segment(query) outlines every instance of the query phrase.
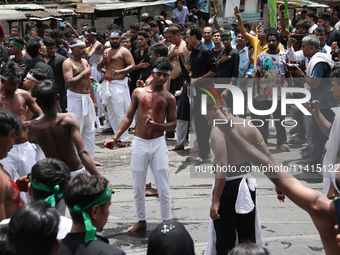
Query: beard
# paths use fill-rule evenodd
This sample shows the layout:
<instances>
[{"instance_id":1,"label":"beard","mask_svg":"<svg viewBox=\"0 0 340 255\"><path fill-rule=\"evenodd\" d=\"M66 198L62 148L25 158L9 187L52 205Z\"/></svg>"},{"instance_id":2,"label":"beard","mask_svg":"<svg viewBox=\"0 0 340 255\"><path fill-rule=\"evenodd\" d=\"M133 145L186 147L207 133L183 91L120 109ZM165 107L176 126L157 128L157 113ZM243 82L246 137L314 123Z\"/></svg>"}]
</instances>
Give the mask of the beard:
<instances>
[{"instance_id":1,"label":"beard","mask_svg":"<svg viewBox=\"0 0 340 255\"><path fill-rule=\"evenodd\" d=\"M268 45L268 48L273 51L277 49L277 46L276 46L272 44Z\"/></svg>"},{"instance_id":2,"label":"beard","mask_svg":"<svg viewBox=\"0 0 340 255\"><path fill-rule=\"evenodd\" d=\"M111 46L114 50L115 49L119 48L120 44L111 44Z\"/></svg>"}]
</instances>

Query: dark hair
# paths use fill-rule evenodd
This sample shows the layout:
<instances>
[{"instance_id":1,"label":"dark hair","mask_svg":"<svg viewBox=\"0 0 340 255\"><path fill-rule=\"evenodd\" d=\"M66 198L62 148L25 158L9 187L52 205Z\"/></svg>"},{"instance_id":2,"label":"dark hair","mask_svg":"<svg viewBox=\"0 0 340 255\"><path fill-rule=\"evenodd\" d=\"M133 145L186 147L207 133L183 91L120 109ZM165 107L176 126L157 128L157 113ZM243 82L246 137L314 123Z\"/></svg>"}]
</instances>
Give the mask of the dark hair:
<instances>
[{"instance_id":1,"label":"dark hair","mask_svg":"<svg viewBox=\"0 0 340 255\"><path fill-rule=\"evenodd\" d=\"M0 226L0 254L3 255L16 255L15 251L11 249L10 248L7 241L8 225L9 224L5 224Z\"/></svg>"},{"instance_id":2,"label":"dark hair","mask_svg":"<svg viewBox=\"0 0 340 255\"><path fill-rule=\"evenodd\" d=\"M86 22L84 22L81 26L81 27L88 26L90 25Z\"/></svg>"},{"instance_id":3,"label":"dark hair","mask_svg":"<svg viewBox=\"0 0 340 255\"><path fill-rule=\"evenodd\" d=\"M46 73L42 69L38 68L31 68L28 72L28 73L32 74L33 77L39 81L46 80L48 77Z\"/></svg>"},{"instance_id":4,"label":"dark hair","mask_svg":"<svg viewBox=\"0 0 340 255\"><path fill-rule=\"evenodd\" d=\"M320 14L318 18L321 19L326 22L326 21L331 22L331 14L327 13L329 12L325 12L321 14Z\"/></svg>"},{"instance_id":5,"label":"dark hair","mask_svg":"<svg viewBox=\"0 0 340 255\"><path fill-rule=\"evenodd\" d=\"M140 24L139 23L135 23L135 24L130 25L130 29L133 29L139 31L140 29Z\"/></svg>"},{"instance_id":6,"label":"dark hair","mask_svg":"<svg viewBox=\"0 0 340 255\"><path fill-rule=\"evenodd\" d=\"M157 43L151 46L151 51L152 49L155 53L156 54L161 56L159 57L167 57L168 53L168 48L162 43Z\"/></svg>"},{"instance_id":7,"label":"dark hair","mask_svg":"<svg viewBox=\"0 0 340 255\"><path fill-rule=\"evenodd\" d=\"M8 240L13 244L17 254L34 255L45 255L51 252L58 233L58 226L60 221L60 217L56 209L51 207L50 203L40 200L31 203L25 204L14 212L9 223L8 236Z\"/></svg>"},{"instance_id":8,"label":"dark hair","mask_svg":"<svg viewBox=\"0 0 340 255\"><path fill-rule=\"evenodd\" d=\"M67 206L72 208L76 205L83 207L89 204L103 194L109 182L102 176L96 176L84 174L78 174L68 183L64 189L64 199ZM82 214L71 213L72 220L76 223L80 223L84 221Z\"/></svg>"},{"instance_id":9,"label":"dark hair","mask_svg":"<svg viewBox=\"0 0 340 255\"><path fill-rule=\"evenodd\" d=\"M151 28L155 27L159 27L158 23L157 22L153 20L153 21L150 22L150 26Z\"/></svg>"},{"instance_id":10,"label":"dark hair","mask_svg":"<svg viewBox=\"0 0 340 255\"><path fill-rule=\"evenodd\" d=\"M50 34L51 37L54 38L62 38L63 36L63 31L62 31L59 29L53 29L51 33Z\"/></svg>"},{"instance_id":11,"label":"dark hair","mask_svg":"<svg viewBox=\"0 0 340 255\"><path fill-rule=\"evenodd\" d=\"M149 39L149 34L145 31L144 30L140 30L139 32L138 30L138 36L142 36L147 39L148 37Z\"/></svg>"},{"instance_id":12,"label":"dark hair","mask_svg":"<svg viewBox=\"0 0 340 255\"><path fill-rule=\"evenodd\" d=\"M46 158L39 161L32 167L31 176L34 182L38 182L43 184L53 189L57 185L59 185L59 191L63 193L64 188L70 179L70 171L65 163L57 159L51 158ZM33 188L33 194L34 200L45 199L54 193L53 192L49 192ZM57 204L61 200L55 200Z\"/></svg>"},{"instance_id":13,"label":"dark hair","mask_svg":"<svg viewBox=\"0 0 340 255\"><path fill-rule=\"evenodd\" d=\"M37 100L38 105L42 106L43 107L49 109L53 108L55 106L58 93L58 89L54 82L50 80L45 80L38 82L32 89L31 94L33 98L34 96Z\"/></svg>"},{"instance_id":14,"label":"dark hair","mask_svg":"<svg viewBox=\"0 0 340 255\"><path fill-rule=\"evenodd\" d=\"M13 61L8 61L8 63L3 66L0 74L5 77L8 77L10 81L11 80L15 80L18 77L22 77L23 73L23 72L19 65Z\"/></svg>"},{"instance_id":15,"label":"dark hair","mask_svg":"<svg viewBox=\"0 0 340 255\"><path fill-rule=\"evenodd\" d=\"M87 32L91 34L91 32L96 33L97 33L97 31L96 27L91 25L92 26L88 26L85 30L85 32Z\"/></svg>"},{"instance_id":16,"label":"dark hair","mask_svg":"<svg viewBox=\"0 0 340 255\"><path fill-rule=\"evenodd\" d=\"M340 78L340 69L337 69L331 73L330 76L332 78Z\"/></svg>"},{"instance_id":17,"label":"dark hair","mask_svg":"<svg viewBox=\"0 0 340 255\"><path fill-rule=\"evenodd\" d=\"M10 28L14 28L19 30L20 31L21 31L21 27L18 25L14 25Z\"/></svg>"},{"instance_id":18,"label":"dark hair","mask_svg":"<svg viewBox=\"0 0 340 255\"><path fill-rule=\"evenodd\" d=\"M225 30L221 31L221 38L224 37L230 37L231 39L231 31L229 30Z\"/></svg>"},{"instance_id":19,"label":"dark hair","mask_svg":"<svg viewBox=\"0 0 340 255\"><path fill-rule=\"evenodd\" d=\"M44 33L47 33L51 36L53 32L53 30L48 28L47 27L44 31Z\"/></svg>"},{"instance_id":20,"label":"dark hair","mask_svg":"<svg viewBox=\"0 0 340 255\"><path fill-rule=\"evenodd\" d=\"M296 25L296 27L302 27L306 29L307 30L308 30L310 26L309 27L309 23L305 20L300 20Z\"/></svg>"},{"instance_id":21,"label":"dark hair","mask_svg":"<svg viewBox=\"0 0 340 255\"><path fill-rule=\"evenodd\" d=\"M33 28L37 29L36 25L34 23L30 22L26 24L26 33Z\"/></svg>"},{"instance_id":22,"label":"dark hair","mask_svg":"<svg viewBox=\"0 0 340 255\"><path fill-rule=\"evenodd\" d=\"M19 37L12 37L11 36L10 41L12 41L16 42L22 45L23 47L25 44L25 42L23 38Z\"/></svg>"},{"instance_id":23,"label":"dark hair","mask_svg":"<svg viewBox=\"0 0 340 255\"><path fill-rule=\"evenodd\" d=\"M167 13L165 11L161 11L160 14L160 15L164 17L165 20L167 17Z\"/></svg>"},{"instance_id":24,"label":"dark hair","mask_svg":"<svg viewBox=\"0 0 340 255\"><path fill-rule=\"evenodd\" d=\"M314 22L315 21L316 16L314 11L310 11L306 13L306 17L307 15L308 17L313 18Z\"/></svg>"},{"instance_id":25,"label":"dark hair","mask_svg":"<svg viewBox=\"0 0 340 255\"><path fill-rule=\"evenodd\" d=\"M301 15L306 15L307 12L308 14L308 10L305 9L301 11Z\"/></svg>"},{"instance_id":26,"label":"dark hair","mask_svg":"<svg viewBox=\"0 0 340 255\"><path fill-rule=\"evenodd\" d=\"M264 32L268 33L268 32L272 30L272 29L269 24L263 24L259 27L262 27Z\"/></svg>"},{"instance_id":27,"label":"dark hair","mask_svg":"<svg viewBox=\"0 0 340 255\"><path fill-rule=\"evenodd\" d=\"M119 29L119 27L115 24L108 24L106 27L108 31L110 31L114 29Z\"/></svg>"},{"instance_id":28,"label":"dark hair","mask_svg":"<svg viewBox=\"0 0 340 255\"><path fill-rule=\"evenodd\" d=\"M268 255L270 254L266 248L260 246L255 243L242 243L232 249L228 254L229 255Z\"/></svg>"},{"instance_id":29,"label":"dark hair","mask_svg":"<svg viewBox=\"0 0 340 255\"><path fill-rule=\"evenodd\" d=\"M173 70L173 66L169 59L166 57L161 57L157 58L153 63L152 66L153 68L157 68L163 70L167 70L171 71Z\"/></svg>"},{"instance_id":30,"label":"dark hair","mask_svg":"<svg viewBox=\"0 0 340 255\"><path fill-rule=\"evenodd\" d=\"M319 26L315 28L315 32L316 31L320 33L323 33L321 32L325 33L326 36L328 32L327 33L327 28L323 26Z\"/></svg>"},{"instance_id":31,"label":"dark hair","mask_svg":"<svg viewBox=\"0 0 340 255\"><path fill-rule=\"evenodd\" d=\"M250 31L251 27L250 23L246 22L243 22L244 27L249 29Z\"/></svg>"},{"instance_id":32,"label":"dark hair","mask_svg":"<svg viewBox=\"0 0 340 255\"><path fill-rule=\"evenodd\" d=\"M17 133L21 128L22 125L20 120L16 114L6 109L2 108L0 108L0 135L4 136L8 136L11 130L14 129L15 129Z\"/></svg>"},{"instance_id":33,"label":"dark hair","mask_svg":"<svg viewBox=\"0 0 340 255\"><path fill-rule=\"evenodd\" d=\"M124 35L124 37L123 35L121 39L124 40L129 39L131 42L131 37L127 35Z\"/></svg>"},{"instance_id":34,"label":"dark hair","mask_svg":"<svg viewBox=\"0 0 340 255\"><path fill-rule=\"evenodd\" d=\"M26 43L26 45L28 41L32 39L38 39L31 34L26 34L24 37L24 39Z\"/></svg>"},{"instance_id":35,"label":"dark hair","mask_svg":"<svg viewBox=\"0 0 340 255\"><path fill-rule=\"evenodd\" d=\"M34 38L30 39L27 43L26 48L27 53L33 58L35 58L37 55L38 57L39 51L41 48L40 40L36 38Z\"/></svg>"},{"instance_id":36,"label":"dark hair","mask_svg":"<svg viewBox=\"0 0 340 255\"><path fill-rule=\"evenodd\" d=\"M70 38L72 36L73 32L71 29L68 29L64 31L64 35L66 38Z\"/></svg>"},{"instance_id":37,"label":"dark hair","mask_svg":"<svg viewBox=\"0 0 340 255\"><path fill-rule=\"evenodd\" d=\"M269 36L275 36L278 42L280 42L280 36L278 32L276 30L272 29L267 33L266 40L268 41Z\"/></svg>"},{"instance_id":38,"label":"dark hair","mask_svg":"<svg viewBox=\"0 0 340 255\"><path fill-rule=\"evenodd\" d=\"M183 0L177 0L176 2L176 6L177 6L178 2L182 2L184 6L185 1Z\"/></svg>"},{"instance_id":39,"label":"dark hair","mask_svg":"<svg viewBox=\"0 0 340 255\"><path fill-rule=\"evenodd\" d=\"M55 40L51 37L45 37L43 40L43 42L46 47L55 46L56 44Z\"/></svg>"},{"instance_id":40,"label":"dark hair","mask_svg":"<svg viewBox=\"0 0 340 255\"><path fill-rule=\"evenodd\" d=\"M150 31L151 33L151 27L147 24L143 24L145 25L140 25L140 30L143 30L149 33Z\"/></svg>"},{"instance_id":41,"label":"dark hair","mask_svg":"<svg viewBox=\"0 0 340 255\"><path fill-rule=\"evenodd\" d=\"M184 28L188 28L192 26L193 25L195 24L191 22L185 22L184 24ZM177 25L177 24L176 23L176 25Z\"/></svg>"},{"instance_id":42,"label":"dark hair","mask_svg":"<svg viewBox=\"0 0 340 255\"><path fill-rule=\"evenodd\" d=\"M203 28L197 27L190 27L190 35L193 36L195 35L197 40L201 41L203 32L202 29Z\"/></svg>"},{"instance_id":43,"label":"dark hair","mask_svg":"<svg viewBox=\"0 0 340 255\"><path fill-rule=\"evenodd\" d=\"M174 35L179 34L180 34L181 29L180 29L176 26L171 26L167 29L166 33L170 33Z\"/></svg>"},{"instance_id":44,"label":"dark hair","mask_svg":"<svg viewBox=\"0 0 340 255\"><path fill-rule=\"evenodd\" d=\"M0 47L0 52L1 56L3 53L3 49L4 48ZM9 45L8 42L7 44ZM4 46L6 47L5 44Z\"/></svg>"}]
</instances>

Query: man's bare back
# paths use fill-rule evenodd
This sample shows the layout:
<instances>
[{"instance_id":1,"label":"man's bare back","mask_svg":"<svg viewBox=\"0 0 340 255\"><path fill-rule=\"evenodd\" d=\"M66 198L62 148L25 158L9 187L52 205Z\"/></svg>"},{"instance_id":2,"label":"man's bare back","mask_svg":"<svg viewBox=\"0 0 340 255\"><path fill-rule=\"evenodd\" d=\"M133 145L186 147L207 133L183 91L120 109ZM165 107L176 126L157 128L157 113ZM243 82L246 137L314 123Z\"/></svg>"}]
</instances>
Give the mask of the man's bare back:
<instances>
[{"instance_id":1,"label":"man's bare back","mask_svg":"<svg viewBox=\"0 0 340 255\"><path fill-rule=\"evenodd\" d=\"M73 113L66 113L60 114L54 117L44 117L33 120L29 122L28 130L29 130L28 134L30 142L39 144L44 152L45 156L58 159L64 162L70 169L72 171L78 170L82 167L82 163L78 157L73 141L72 136L72 130L75 126L77 121L77 116Z\"/></svg>"},{"instance_id":2,"label":"man's bare back","mask_svg":"<svg viewBox=\"0 0 340 255\"><path fill-rule=\"evenodd\" d=\"M138 104L137 111L137 122L135 130L135 136L145 139L153 139L164 135L164 131L159 129L147 128L146 123L149 115L153 121L157 123L164 123L168 107L172 104L168 101L171 100L172 95L168 91L164 89L158 92L153 92L151 86L143 88L137 88L135 93L133 95L132 101L136 99Z\"/></svg>"},{"instance_id":3,"label":"man's bare back","mask_svg":"<svg viewBox=\"0 0 340 255\"><path fill-rule=\"evenodd\" d=\"M20 196L20 192L18 187L13 181L10 177L8 173L3 169L1 165L0 166L0 221L4 219L10 218L15 211L24 204Z\"/></svg>"}]
</instances>

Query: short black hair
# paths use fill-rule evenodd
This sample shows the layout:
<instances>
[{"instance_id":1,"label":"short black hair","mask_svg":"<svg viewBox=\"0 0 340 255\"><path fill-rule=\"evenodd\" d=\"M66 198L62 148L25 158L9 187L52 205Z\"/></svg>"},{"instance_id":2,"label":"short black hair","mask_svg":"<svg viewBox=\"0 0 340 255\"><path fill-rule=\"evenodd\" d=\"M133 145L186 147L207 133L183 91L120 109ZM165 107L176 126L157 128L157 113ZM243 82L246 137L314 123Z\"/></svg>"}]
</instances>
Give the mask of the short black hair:
<instances>
[{"instance_id":1,"label":"short black hair","mask_svg":"<svg viewBox=\"0 0 340 255\"><path fill-rule=\"evenodd\" d=\"M65 187L70 179L70 171L67 165L63 162L57 159L51 158L46 158L37 162L32 168L31 177L34 182L38 182L43 184L49 187L53 190L56 185L59 185L59 190L62 194ZM53 192L49 192L33 188L33 196L35 201L41 199L43 200L53 194ZM55 201L58 203L61 199Z\"/></svg>"},{"instance_id":2,"label":"short black hair","mask_svg":"<svg viewBox=\"0 0 340 255\"><path fill-rule=\"evenodd\" d=\"M26 24L26 31L28 31L33 28L37 29L36 25L34 23L30 22Z\"/></svg>"},{"instance_id":3,"label":"short black hair","mask_svg":"<svg viewBox=\"0 0 340 255\"><path fill-rule=\"evenodd\" d=\"M174 35L179 34L180 34L181 30L181 29L176 26L171 26L167 29L166 33L170 33Z\"/></svg>"},{"instance_id":4,"label":"short black hair","mask_svg":"<svg viewBox=\"0 0 340 255\"><path fill-rule=\"evenodd\" d=\"M21 128L22 125L20 120L18 116L14 113L4 108L0 108L0 135L4 136L8 136L11 130L14 129L15 129L17 133Z\"/></svg>"},{"instance_id":5,"label":"short black hair","mask_svg":"<svg viewBox=\"0 0 340 255\"><path fill-rule=\"evenodd\" d=\"M96 27L91 25L91 26L86 27L85 32L92 34L90 33L97 33L97 31Z\"/></svg>"},{"instance_id":6,"label":"short black hair","mask_svg":"<svg viewBox=\"0 0 340 255\"><path fill-rule=\"evenodd\" d=\"M307 30L308 30L310 26L309 27L309 23L305 20L300 20L296 25L296 27L302 27L306 29Z\"/></svg>"},{"instance_id":7,"label":"short black hair","mask_svg":"<svg viewBox=\"0 0 340 255\"><path fill-rule=\"evenodd\" d=\"M55 46L56 44L55 40L51 37L45 37L43 40L44 45L47 47Z\"/></svg>"},{"instance_id":8,"label":"short black hair","mask_svg":"<svg viewBox=\"0 0 340 255\"><path fill-rule=\"evenodd\" d=\"M268 41L269 36L275 36L278 42L280 42L280 36L278 32L276 30L272 29L267 33L266 40Z\"/></svg>"},{"instance_id":9,"label":"short black hair","mask_svg":"<svg viewBox=\"0 0 340 255\"><path fill-rule=\"evenodd\" d=\"M147 24L143 24L145 25L140 25L140 30L143 30L149 33L150 31L151 33L151 27Z\"/></svg>"},{"instance_id":10,"label":"short black hair","mask_svg":"<svg viewBox=\"0 0 340 255\"><path fill-rule=\"evenodd\" d=\"M11 29L12 28L14 28L19 30L20 31L21 31L21 27L18 25L12 25Z\"/></svg>"},{"instance_id":11,"label":"short black hair","mask_svg":"<svg viewBox=\"0 0 340 255\"><path fill-rule=\"evenodd\" d=\"M153 20L153 21L150 22L150 26L151 28L155 27L159 27L158 23L157 22Z\"/></svg>"},{"instance_id":12,"label":"short black hair","mask_svg":"<svg viewBox=\"0 0 340 255\"><path fill-rule=\"evenodd\" d=\"M327 28L323 26L319 26L315 28L315 32L316 31L320 33L323 33L321 32L325 33L326 36L328 32L327 33Z\"/></svg>"},{"instance_id":13,"label":"short black hair","mask_svg":"<svg viewBox=\"0 0 340 255\"><path fill-rule=\"evenodd\" d=\"M0 74L5 77L8 77L10 81L11 80L15 80L19 77L22 77L23 73L23 72L19 65L13 61L8 61L2 68Z\"/></svg>"},{"instance_id":14,"label":"short black hair","mask_svg":"<svg viewBox=\"0 0 340 255\"><path fill-rule=\"evenodd\" d=\"M232 37L231 32L230 30L224 30L222 31L221 32L221 39L223 37L227 37L231 38Z\"/></svg>"},{"instance_id":15,"label":"short black hair","mask_svg":"<svg viewBox=\"0 0 340 255\"><path fill-rule=\"evenodd\" d=\"M122 35L122 34L121 30L117 29L113 29L109 31L109 36L110 38L110 34L113 33L117 33L119 36L120 38Z\"/></svg>"},{"instance_id":16,"label":"short black hair","mask_svg":"<svg viewBox=\"0 0 340 255\"><path fill-rule=\"evenodd\" d=\"M58 93L58 89L54 82L50 80L44 80L39 82L32 88L31 95L36 98L38 105L39 105L45 108L50 109L54 107L55 106Z\"/></svg>"},{"instance_id":17,"label":"short black hair","mask_svg":"<svg viewBox=\"0 0 340 255\"><path fill-rule=\"evenodd\" d=\"M310 11L306 13L306 16L313 18L314 21L316 17L316 15L314 11Z\"/></svg>"},{"instance_id":18,"label":"short black hair","mask_svg":"<svg viewBox=\"0 0 340 255\"><path fill-rule=\"evenodd\" d=\"M145 30L141 30L139 31L138 32L138 36L142 36L147 39L148 37L149 39L149 35L148 32L144 31Z\"/></svg>"},{"instance_id":19,"label":"short black hair","mask_svg":"<svg viewBox=\"0 0 340 255\"><path fill-rule=\"evenodd\" d=\"M119 27L115 24L108 24L106 27L108 31L111 31L113 29L119 29Z\"/></svg>"},{"instance_id":20,"label":"short black hair","mask_svg":"<svg viewBox=\"0 0 340 255\"><path fill-rule=\"evenodd\" d=\"M325 13L320 14L318 18L321 19L326 22L326 21L331 22L331 14L327 12L323 12Z\"/></svg>"},{"instance_id":21,"label":"short black hair","mask_svg":"<svg viewBox=\"0 0 340 255\"><path fill-rule=\"evenodd\" d=\"M197 40L201 41L203 32L202 28L198 27L192 27L188 28L190 29L190 35L193 36L195 35Z\"/></svg>"},{"instance_id":22,"label":"short black hair","mask_svg":"<svg viewBox=\"0 0 340 255\"><path fill-rule=\"evenodd\" d=\"M123 35L121 39L124 40L129 39L131 42L131 37L127 35L124 35L124 37Z\"/></svg>"},{"instance_id":23,"label":"short black hair","mask_svg":"<svg viewBox=\"0 0 340 255\"><path fill-rule=\"evenodd\" d=\"M33 58L35 58L37 55L38 57L39 51L41 48L40 40L36 38L34 38L30 39L27 43L26 48L27 53Z\"/></svg>"},{"instance_id":24,"label":"short black hair","mask_svg":"<svg viewBox=\"0 0 340 255\"><path fill-rule=\"evenodd\" d=\"M96 176L84 174L78 174L73 178L69 181L64 190L64 200L68 207L72 208L76 205L82 207L86 206L102 195L105 190L107 185L108 185L108 181L102 176ZM73 222L80 223L84 221L82 214L74 213L70 213L72 218ZM91 208L86 211L88 212Z\"/></svg>"},{"instance_id":25,"label":"short black hair","mask_svg":"<svg viewBox=\"0 0 340 255\"><path fill-rule=\"evenodd\" d=\"M246 22L243 22L244 27L249 29L250 30L251 30L251 26L250 23Z\"/></svg>"},{"instance_id":26,"label":"short black hair","mask_svg":"<svg viewBox=\"0 0 340 255\"><path fill-rule=\"evenodd\" d=\"M27 72L29 73L36 79L39 81L42 81L47 79L48 77L46 73L40 68L32 68Z\"/></svg>"},{"instance_id":27,"label":"short black hair","mask_svg":"<svg viewBox=\"0 0 340 255\"><path fill-rule=\"evenodd\" d=\"M63 31L62 31L59 29L53 29L51 33L50 34L51 37L54 38L62 38L64 34Z\"/></svg>"},{"instance_id":28,"label":"short black hair","mask_svg":"<svg viewBox=\"0 0 340 255\"><path fill-rule=\"evenodd\" d=\"M307 12L308 14L308 10L305 9L301 11L301 15L306 15Z\"/></svg>"},{"instance_id":29,"label":"short black hair","mask_svg":"<svg viewBox=\"0 0 340 255\"><path fill-rule=\"evenodd\" d=\"M16 252L9 247L7 240L8 228L8 224L4 224L0 226L0 254L5 255L16 255Z\"/></svg>"},{"instance_id":30,"label":"short black hair","mask_svg":"<svg viewBox=\"0 0 340 255\"><path fill-rule=\"evenodd\" d=\"M22 45L23 47L25 44L25 42L23 38L19 37L15 36L17 37L12 37L11 36L10 41L12 41L16 42Z\"/></svg>"},{"instance_id":31,"label":"short black hair","mask_svg":"<svg viewBox=\"0 0 340 255\"><path fill-rule=\"evenodd\" d=\"M133 29L139 31L140 29L140 24L139 23L135 23L135 24L130 25L130 29Z\"/></svg>"},{"instance_id":32,"label":"short black hair","mask_svg":"<svg viewBox=\"0 0 340 255\"><path fill-rule=\"evenodd\" d=\"M58 227L60 221L60 217L57 210L51 207L50 203L40 200L31 203L25 204L14 212L9 223L8 234L8 240L13 244L17 254L34 255L43 255L50 254L57 237Z\"/></svg>"},{"instance_id":33,"label":"short black hair","mask_svg":"<svg viewBox=\"0 0 340 255\"><path fill-rule=\"evenodd\" d=\"M48 33L51 37L51 35L53 31L52 29L48 28L47 27L44 31L44 33Z\"/></svg>"},{"instance_id":34,"label":"short black hair","mask_svg":"<svg viewBox=\"0 0 340 255\"><path fill-rule=\"evenodd\" d=\"M153 62L152 66L153 68L157 68L161 70L166 70L167 72L167 70L171 71L173 70L173 66L169 59L166 57L160 57L158 58Z\"/></svg>"},{"instance_id":35,"label":"short black hair","mask_svg":"<svg viewBox=\"0 0 340 255\"><path fill-rule=\"evenodd\" d=\"M157 43L151 46L151 51L152 49L155 53L156 54L161 56L162 57L167 57L168 53L168 48L162 43Z\"/></svg>"}]
</instances>

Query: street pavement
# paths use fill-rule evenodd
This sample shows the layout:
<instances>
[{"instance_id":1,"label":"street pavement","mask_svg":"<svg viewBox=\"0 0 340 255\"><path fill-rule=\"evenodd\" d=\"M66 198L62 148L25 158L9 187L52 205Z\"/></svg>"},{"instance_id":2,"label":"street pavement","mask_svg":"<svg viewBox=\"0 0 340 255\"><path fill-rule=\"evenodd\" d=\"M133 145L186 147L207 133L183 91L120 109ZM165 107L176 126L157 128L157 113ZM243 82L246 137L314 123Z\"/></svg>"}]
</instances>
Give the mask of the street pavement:
<instances>
[{"instance_id":1,"label":"street pavement","mask_svg":"<svg viewBox=\"0 0 340 255\"><path fill-rule=\"evenodd\" d=\"M111 244L122 249L128 254L146 254L148 237L157 224L161 223L158 197L146 197L148 216L148 224L147 229L134 233L128 233L127 228L136 222L133 195L132 179L130 169L130 158L131 146L126 148L115 148L110 150L103 147L104 141L112 137L112 134L104 134L96 133L96 145L95 160L105 164L99 170L119 191L112 196L112 204L110 208L110 216L102 234L108 238ZM256 173L257 183L257 199L262 231L263 244L273 255L278 254L324 254L324 250L317 231L308 214L287 198L284 203L277 200L274 186L262 173ZM183 151L169 152L170 181L172 201L172 219L182 222L191 235L194 241L196 254L204 254L208 237L209 213L211 197L211 187L213 180L213 175L195 175L190 161L189 142ZM298 166L306 166L305 159L301 159L302 149L306 144L297 143L289 144L291 149L288 153L275 149L275 130L271 129L268 144L269 149L278 165L289 166L296 169L295 175L304 185L322 192L322 180L320 175L316 173L308 174ZM168 147L175 145L176 139L167 140ZM194 138L194 134L190 134L190 141ZM129 138L132 142L132 134Z\"/></svg>"}]
</instances>

